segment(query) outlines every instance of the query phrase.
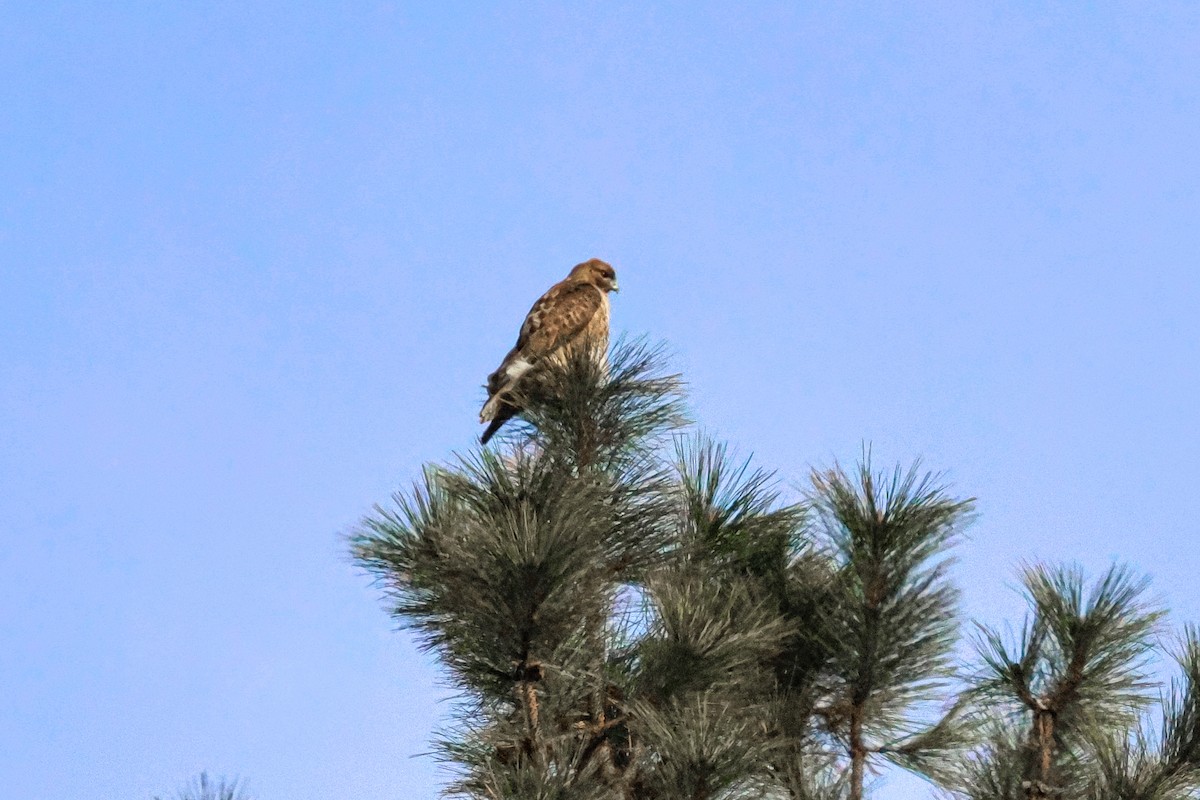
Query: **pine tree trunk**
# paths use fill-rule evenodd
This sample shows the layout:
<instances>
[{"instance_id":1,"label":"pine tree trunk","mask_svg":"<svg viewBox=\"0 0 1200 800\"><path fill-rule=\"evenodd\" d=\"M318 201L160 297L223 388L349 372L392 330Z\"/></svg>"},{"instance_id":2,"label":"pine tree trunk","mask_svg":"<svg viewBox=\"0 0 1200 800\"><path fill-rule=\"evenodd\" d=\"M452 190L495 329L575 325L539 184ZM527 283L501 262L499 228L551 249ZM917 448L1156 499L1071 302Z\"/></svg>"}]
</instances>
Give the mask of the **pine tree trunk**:
<instances>
[{"instance_id":1,"label":"pine tree trunk","mask_svg":"<svg viewBox=\"0 0 1200 800\"><path fill-rule=\"evenodd\" d=\"M605 644L605 631L606 615L602 612L586 621L587 629L586 634L587 646L593 651L590 666L594 683L588 701L588 720L590 724L590 735L597 744L594 749L589 747L592 757L599 759L603 769L609 761L607 744L599 738L605 736L606 718L605 714L606 682L604 669L606 661Z\"/></svg>"},{"instance_id":2,"label":"pine tree trunk","mask_svg":"<svg viewBox=\"0 0 1200 800\"><path fill-rule=\"evenodd\" d=\"M1054 744L1054 728L1055 716L1053 712L1043 707L1034 712L1033 734L1032 738L1037 750L1037 764L1036 777L1023 783L1027 800L1045 800L1055 795L1051 781Z\"/></svg>"},{"instance_id":3,"label":"pine tree trunk","mask_svg":"<svg viewBox=\"0 0 1200 800\"><path fill-rule=\"evenodd\" d=\"M863 794L866 752L862 739L862 712L860 707L856 706L851 710L850 723L850 747L851 769L850 800L862 800Z\"/></svg>"},{"instance_id":4,"label":"pine tree trunk","mask_svg":"<svg viewBox=\"0 0 1200 800\"><path fill-rule=\"evenodd\" d=\"M520 707L524 716L526 731L524 746L527 756L535 763L540 763L542 756L539 700L537 692L537 685L543 677L540 663L532 662L527 655L519 667L518 691Z\"/></svg>"}]
</instances>

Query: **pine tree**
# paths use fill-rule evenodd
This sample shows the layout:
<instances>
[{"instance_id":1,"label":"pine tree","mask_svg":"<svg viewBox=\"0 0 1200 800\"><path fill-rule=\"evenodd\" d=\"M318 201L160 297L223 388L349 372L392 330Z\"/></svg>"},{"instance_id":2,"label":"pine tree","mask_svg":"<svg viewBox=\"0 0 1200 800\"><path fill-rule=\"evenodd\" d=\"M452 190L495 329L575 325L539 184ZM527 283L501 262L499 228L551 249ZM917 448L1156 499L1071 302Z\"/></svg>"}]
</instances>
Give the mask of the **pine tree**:
<instances>
[{"instance_id":1,"label":"pine tree","mask_svg":"<svg viewBox=\"0 0 1200 800\"><path fill-rule=\"evenodd\" d=\"M886 763L915 771L960 798L1026 800L1049 797L1157 800L1196 796L1200 746L1200 642L1189 631L1178 656L1182 674L1161 704L1161 733L1151 733L1147 664L1162 615L1142 601L1145 586L1117 567L1087 593L1079 571L1032 566L1024 574L1032 612L1015 646L987 627L979 635L982 661L966 683L955 659L959 628L958 593L949 576L950 552L973 517L973 501L954 497L937 477L913 468L876 471L868 454L855 468L814 471L806 488L789 498L777 478L707 437L686 434L682 381L664 369L661 351L642 342L618 342L604 364L583 353L565 365L544 368L522 388L522 419L493 445L426 468L421 482L366 517L352 538L353 555L384 587L391 613L441 659L460 699L437 750L454 772L447 795L494 800L716 800L759 797L799 800L861 800L871 774Z\"/></svg>"},{"instance_id":2,"label":"pine tree","mask_svg":"<svg viewBox=\"0 0 1200 800\"><path fill-rule=\"evenodd\" d=\"M664 563L670 550L671 481L661 453L664 438L683 424L680 379L659 372L660 353L639 343L617 345L605 366L582 355L560 369L547 369L521 400L526 424L506 435L504 451L484 450L426 470L423 483L366 519L354 542L355 557L377 575L394 598L393 611L442 657L463 698L455 729L442 741L442 753L461 769L451 791L465 796L502 798L611 797L617 786L631 787L643 746L630 726L626 709L637 669L618 624L618 610L636 605L634 589Z\"/></svg>"},{"instance_id":3,"label":"pine tree","mask_svg":"<svg viewBox=\"0 0 1200 800\"><path fill-rule=\"evenodd\" d=\"M882 758L904 767L935 776L939 755L957 744L961 736L954 708L933 724L924 726L915 711L942 698L953 674L952 652L957 636L956 589L948 582L946 550L969 520L973 501L951 499L935 476L897 469L889 478L873 474L866 460L853 477L839 469L813 475L812 504L820 521L819 530L834 556L837 572L834 595L821 611L827 616L828 659L824 667L824 700L814 709L839 758L848 763L850 799L862 799L866 769L872 760Z\"/></svg>"},{"instance_id":4,"label":"pine tree","mask_svg":"<svg viewBox=\"0 0 1200 800\"><path fill-rule=\"evenodd\" d=\"M968 697L977 704L976 714L986 735L962 762L950 785L960 796L974 800L1040 800L1044 798L1078 798L1082 800L1171 800L1200 797L1200 641L1195 630L1189 628L1176 656L1180 674L1155 704L1149 668L1163 614L1144 600L1148 580L1135 578L1130 569L1116 564L1089 589L1079 568L1036 565L1024 569L1023 583L1030 610L1014 642L990 627L981 627L978 645L980 662Z\"/></svg>"}]
</instances>

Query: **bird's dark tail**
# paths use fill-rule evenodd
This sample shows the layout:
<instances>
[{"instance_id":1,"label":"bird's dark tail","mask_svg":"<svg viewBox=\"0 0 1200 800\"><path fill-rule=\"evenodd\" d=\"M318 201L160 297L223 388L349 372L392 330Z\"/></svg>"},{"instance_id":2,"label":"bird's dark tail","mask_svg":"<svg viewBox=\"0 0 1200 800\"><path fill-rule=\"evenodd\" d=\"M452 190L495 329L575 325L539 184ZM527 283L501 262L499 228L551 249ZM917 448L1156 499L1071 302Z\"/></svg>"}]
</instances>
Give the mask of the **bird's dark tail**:
<instances>
[{"instance_id":1,"label":"bird's dark tail","mask_svg":"<svg viewBox=\"0 0 1200 800\"><path fill-rule=\"evenodd\" d=\"M480 443L485 445L504 424L518 413L519 409L508 403L502 403L496 412L489 425L480 438Z\"/></svg>"}]
</instances>

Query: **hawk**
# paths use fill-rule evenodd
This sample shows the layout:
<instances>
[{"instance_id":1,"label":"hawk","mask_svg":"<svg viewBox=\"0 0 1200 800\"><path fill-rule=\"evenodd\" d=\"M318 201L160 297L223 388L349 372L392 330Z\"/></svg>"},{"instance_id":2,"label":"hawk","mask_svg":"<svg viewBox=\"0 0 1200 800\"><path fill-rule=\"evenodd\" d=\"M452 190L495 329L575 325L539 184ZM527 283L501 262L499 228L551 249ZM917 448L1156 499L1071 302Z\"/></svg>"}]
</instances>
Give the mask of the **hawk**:
<instances>
[{"instance_id":1,"label":"hawk","mask_svg":"<svg viewBox=\"0 0 1200 800\"><path fill-rule=\"evenodd\" d=\"M510 399L522 376L546 360L564 362L581 347L588 347L603 355L607 347L610 311L607 293L619 291L614 269L604 261L592 259L575 266L566 278L552 287L535 302L522 324L516 344L487 380L488 398L481 410L480 422L491 422L480 439L484 445L505 422L520 410Z\"/></svg>"}]
</instances>

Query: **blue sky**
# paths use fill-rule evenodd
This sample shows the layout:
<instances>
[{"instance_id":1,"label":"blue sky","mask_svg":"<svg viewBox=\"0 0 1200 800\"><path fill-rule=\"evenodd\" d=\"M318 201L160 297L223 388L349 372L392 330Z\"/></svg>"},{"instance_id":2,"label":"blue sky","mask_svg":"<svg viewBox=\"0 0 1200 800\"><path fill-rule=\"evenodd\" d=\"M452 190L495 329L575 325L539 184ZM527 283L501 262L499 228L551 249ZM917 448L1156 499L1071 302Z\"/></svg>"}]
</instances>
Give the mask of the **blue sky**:
<instances>
[{"instance_id":1,"label":"blue sky","mask_svg":"<svg viewBox=\"0 0 1200 800\"><path fill-rule=\"evenodd\" d=\"M797 485L810 466L853 460L867 441L881 464L922 457L981 509L956 571L969 615L995 622L1018 611L1011 580L1020 559L1078 560L1093 572L1120 558L1153 575L1155 593L1179 622L1200 620L1197 459L1200 448L1200 6L1193 4L629 4L0 3L0 687L0 785L22 800L145 798L204 770L247 776L260 799L433 797L440 779L425 744L448 709L435 665L390 623L340 538L369 507L412 479L423 463L472 446L483 379L507 349L530 302L578 261L599 255L620 271L614 328L668 341L703 425ZM922 796L919 783L886 777L877 798Z\"/></svg>"}]
</instances>

